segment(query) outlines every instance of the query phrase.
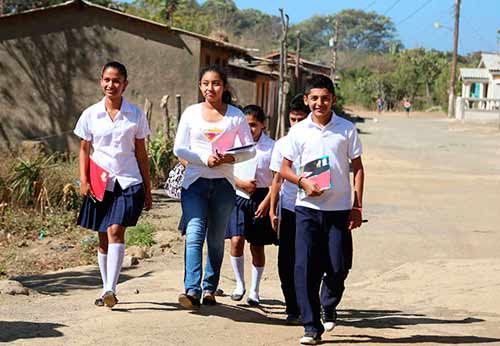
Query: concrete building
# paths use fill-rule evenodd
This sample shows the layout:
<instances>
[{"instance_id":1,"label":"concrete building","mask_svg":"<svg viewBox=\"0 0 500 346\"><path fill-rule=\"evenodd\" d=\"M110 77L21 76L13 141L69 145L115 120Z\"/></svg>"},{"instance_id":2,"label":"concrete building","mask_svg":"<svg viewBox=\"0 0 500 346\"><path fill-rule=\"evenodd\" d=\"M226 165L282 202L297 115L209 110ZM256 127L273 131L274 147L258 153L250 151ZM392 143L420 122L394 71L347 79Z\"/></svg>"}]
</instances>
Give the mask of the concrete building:
<instances>
[{"instance_id":1,"label":"concrete building","mask_svg":"<svg viewBox=\"0 0 500 346\"><path fill-rule=\"evenodd\" d=\"M461 97L457 98L457 110L456 118L464 120L496 120L500 119L500 54L494 53L482 53L480 62L477 68L460 68L460 78L462 82L462 93Z\"/></svg>"},{"instance_id":2,"label":"concrete building","mask_svg":"<svg viewBox=\"0 0 500 346\"><path fill-rule=\"evenodd\" d=\"M81 112L88 106L100 100L102 96L98 82L102 65L107 61L118 60L128 67L130 85L124 96L142 108L147 98L153 103L151 125L153 130L161 125L162 113L160 102L163 95L170 95L169 113L175 113L175 95L182 95L182 108L200 100L197 83L200 69L207 64L217 63L227 67L230 59L246 57L248 52L242 47L201 35L173 28L81 0L73 0L58 5L0 17L0 147L16 147L21 140L33 139L46 141L52 148L60 150L74 149L78 141L71 132ZM245 94L245 102L257 102L256 95Z\"/></svg>"}]
</instances>

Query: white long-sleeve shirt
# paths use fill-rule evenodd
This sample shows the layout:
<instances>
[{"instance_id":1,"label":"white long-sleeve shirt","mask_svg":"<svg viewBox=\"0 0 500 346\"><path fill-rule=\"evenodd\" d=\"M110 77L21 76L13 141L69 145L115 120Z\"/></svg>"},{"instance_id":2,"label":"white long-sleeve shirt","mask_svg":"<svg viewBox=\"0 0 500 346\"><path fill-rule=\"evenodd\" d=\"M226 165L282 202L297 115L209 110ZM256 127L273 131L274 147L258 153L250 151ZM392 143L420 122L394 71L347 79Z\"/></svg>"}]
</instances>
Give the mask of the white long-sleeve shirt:
<instances>
[{"instance_id":1,"label":"white long-sleeve shirt","mask_svg":"<svg viewBox=\"0 0 500 346\"><path fill-rule=\"evenodd\" d=\"M223 164L212 168L208 167L208 159L211 154L215 153L215 148L224 148L226 150L234 146L237 137L242 145L253 144L253 140L249 126L243 113L236 107L229 105L225 114L222 120L215 122L206 121L203 117L202 110L202 102L188 107L182 114L177 131L174 146L174 154L178 157L188 161L188 165L185 172L183 183L183 187L186 189L199 178L215 179L216 178L226 178L234 187L234 181L233 166L229 164ZM255 150L251 150L246 153L239 156L239 161L243 161L255 156Z\"/></svg>"}]
</instances>

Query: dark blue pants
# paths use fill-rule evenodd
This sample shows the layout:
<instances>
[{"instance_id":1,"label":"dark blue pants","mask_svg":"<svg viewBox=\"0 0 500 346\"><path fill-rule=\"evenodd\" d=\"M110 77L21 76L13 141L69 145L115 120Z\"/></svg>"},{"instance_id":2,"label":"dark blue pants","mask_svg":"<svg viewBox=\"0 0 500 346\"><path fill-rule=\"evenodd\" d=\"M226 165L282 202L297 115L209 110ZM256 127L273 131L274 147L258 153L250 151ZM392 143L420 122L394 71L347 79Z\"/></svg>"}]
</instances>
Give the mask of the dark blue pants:
<instances>
[{"instance_id":1,"label":"dark blue pants","mask_svg":"<svg viewBox=\"0 0 500 346\"><path fill-rule=\"evenodd\" d=\"M281 212L278 259L278 270L283 294L285 299L286 309L286 313L289 315L299 315L299 309L297 303L294 279L295 255L296 216L294 212L283 208Z\"/></svg>"},{"instance_id":2,"label":"dark blue pants","mask_svg":"<svg viewBox=\"0 0 500 346\"><path fill-rule=\"evenodd\" d=\"M296 206L296 231L295 284L297 300L303 324L306 332L313 332L321 334L325 331L320 318L320 307L322 303L325 308L334 309L339 304L344 290L344 281L352 264L352 235L347 229L349 210L341 211L324 211ZM320 285L323 280L323 285L320 300Z\"/></svg>"}]
</instances>

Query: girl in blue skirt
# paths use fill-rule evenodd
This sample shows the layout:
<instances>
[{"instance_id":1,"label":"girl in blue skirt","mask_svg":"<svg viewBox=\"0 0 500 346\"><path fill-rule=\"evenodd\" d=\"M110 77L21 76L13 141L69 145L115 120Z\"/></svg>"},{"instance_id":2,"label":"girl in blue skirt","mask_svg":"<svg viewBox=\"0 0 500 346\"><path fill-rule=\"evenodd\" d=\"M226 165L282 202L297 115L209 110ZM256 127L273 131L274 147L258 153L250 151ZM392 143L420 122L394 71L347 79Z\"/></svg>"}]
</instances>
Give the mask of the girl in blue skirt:
<instances>
[{"instance_id":1,"label":"girl in blue skirt","mask_svg":"<svg viewBox=\"0 0 500 346\"><path fill-rule=\"evenodd\" d=\"M122 95L128 84L126 67L119 62L109 62L102 69L100 83L104 96L102 100L86 109L79 118L74 133L81 138L79 154L80 174L80 191L84 198L77 222L80 226L99 232L98 262L103 284L102 294L94 303L99 306L113 307L118 301L115 295L118 280L124 256L125 229L130 226L135 226L143 208L149 210L152 205L151 188L148 159L145 143L145 138L150 132L147 120L143 112L136 106L126 101ZM90 184L90 159L102 170L108 173L103 201L96 200Z\"/></svg>"},{"instance_id":2,"label":"girl in blue skirt","mask_svg":"<svg viewBox=\"0 0 500 346\"><path fill-rule=\"evenodd\" d=\"M238 190L245 191L245 195L237 192L236 205L232 212L228 228L226 232L226 239L231 239L231 263L235 274L236 286L231 296L231 300L240 301L246 293L244 275L244 247L245 239L249 242L252 256L252 282L247 302L251 306L260 304L259 288L265 264L265 258L264 245L277 244L276 232L272 229L268 213L270 204L270 188L273 177L269 168L271 156L275 141L264 133L266 117L264 112L258 105L248 105L243 110L250 127L256 150L256 170L254 179L248 180L235 179Z\"/></svg>"}]
</instances>

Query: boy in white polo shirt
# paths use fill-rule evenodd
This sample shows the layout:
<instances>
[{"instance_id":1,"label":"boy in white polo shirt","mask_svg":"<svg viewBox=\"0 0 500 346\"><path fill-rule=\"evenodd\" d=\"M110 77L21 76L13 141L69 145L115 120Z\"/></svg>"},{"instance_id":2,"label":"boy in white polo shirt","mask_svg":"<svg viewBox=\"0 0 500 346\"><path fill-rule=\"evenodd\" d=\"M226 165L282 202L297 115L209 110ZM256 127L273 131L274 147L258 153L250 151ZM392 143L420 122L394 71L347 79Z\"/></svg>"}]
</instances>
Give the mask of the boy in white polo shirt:
<instances>
[{"instance_id":1,"label":"boy in white polo shirt","mask_svg":"<svg viewBox=\"0 0 500 346\"><path fill-rule=\"evenodd\" d=\"M327 274L322 283L328 287L329 296L324 295L321 300L326 315L334 315L336 307L339 303L344 289L344 281L351 267L352 261L352 239L350 231L362 225L362 200L364 180L364 172L361 158L362 148L355 126L348 121L336 115L332 110L335 100L334 85L328 77L316 75L309 81L303 101L309 106L311 112L307 119L292 127L288 135L288 144L283 151L284 158L280 172L283 178L299 186L304 192L297 195L296 206L296 243L295 286L301 317L306 333L300 340L301 344L314 345L321 342L321 334L325 331L321 321L319 289L323 276ZM322 189L316 182L302 174L298 176L292 168L293 162L298 161L301 166L325 156L329 158L330 188ZM354 173L354 201L349 178L350 162Z\"/></svg>"}]
</instances>

